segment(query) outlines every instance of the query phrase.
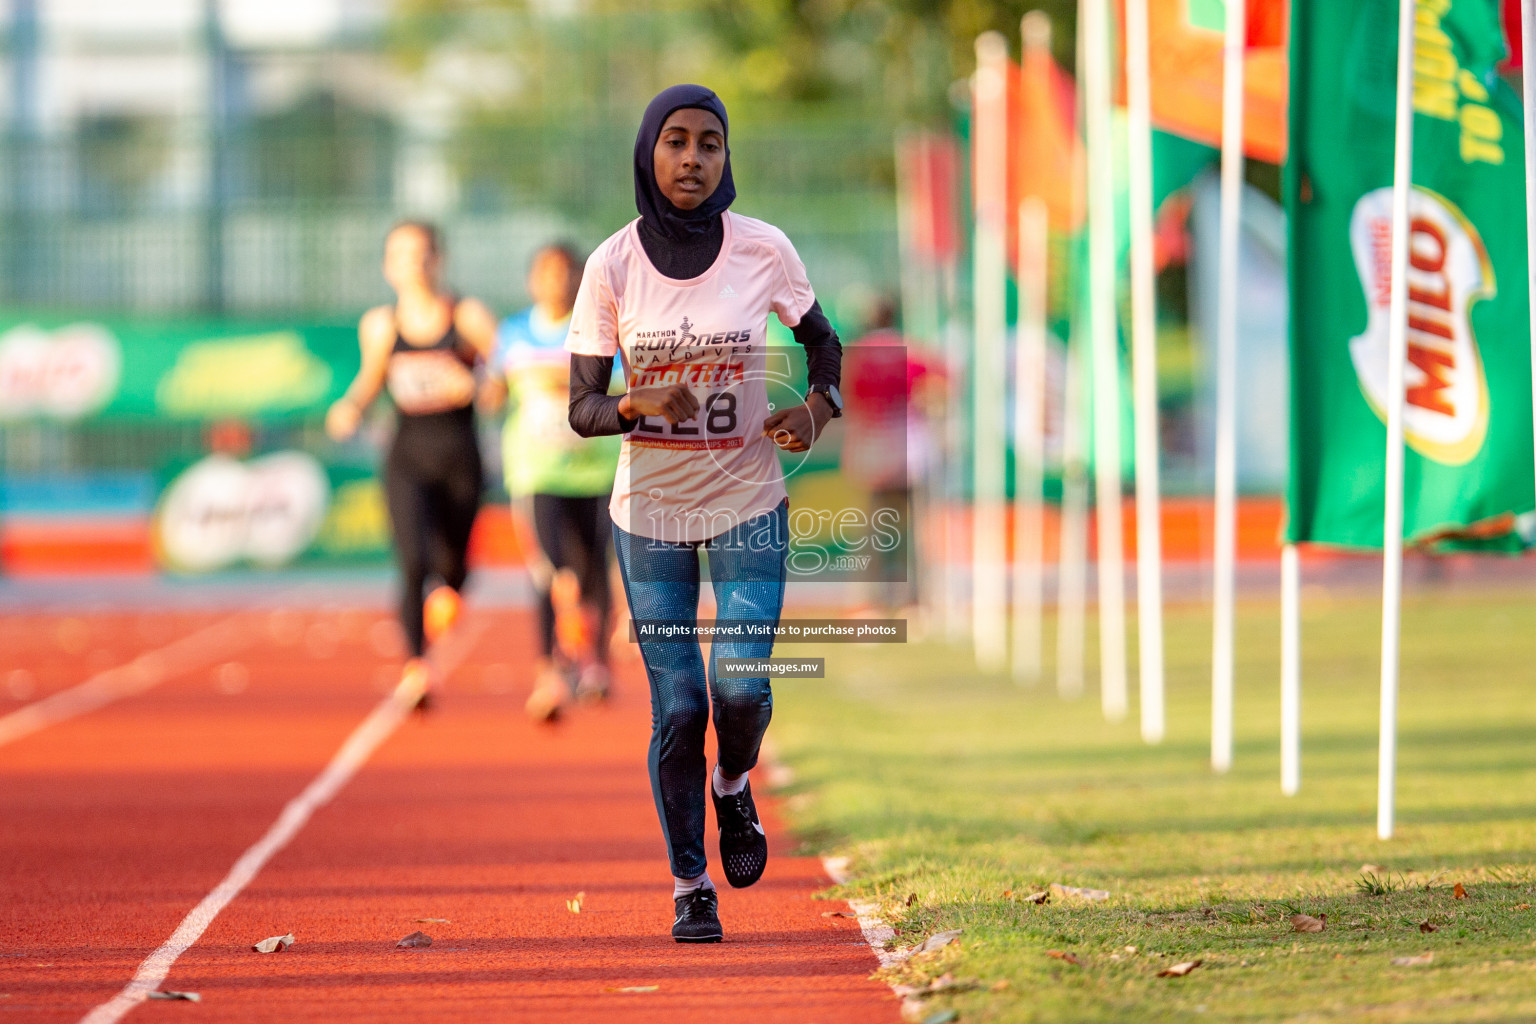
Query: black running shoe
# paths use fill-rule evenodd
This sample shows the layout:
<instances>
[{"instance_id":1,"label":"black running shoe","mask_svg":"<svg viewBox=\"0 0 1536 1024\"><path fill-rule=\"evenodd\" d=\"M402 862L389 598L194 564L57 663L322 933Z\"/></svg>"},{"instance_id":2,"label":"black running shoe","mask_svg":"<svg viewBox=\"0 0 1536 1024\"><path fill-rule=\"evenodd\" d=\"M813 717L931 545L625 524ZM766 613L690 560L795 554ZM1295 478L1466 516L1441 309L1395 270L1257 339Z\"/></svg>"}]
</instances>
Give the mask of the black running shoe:
<instances>
[{"instance_id":1,"label":"black running shoe","mask_svg":"<svg viewBox=\"0 0 1536 1024\"><path fill-rule=\"evenodd\" d=\"M767 863L766 835L758 818L749 783L740 793L722 797L710 787L717 819L721 857L725 876L731 887L742 888L751 886L761 878Z\"/></svg>"},{"instance_id":2,"label":"black running shoe","mask_svg":"<svg viewBox=\"0 0 1536 1024\"><path fill-rule=\"evenodd\" d=\"M718 894L712 887L695 890L675 899L676 916L672 929L673 938L680 943L717 943L722 941L723 934L718 915Z\"/></svg>"}]
</instances>

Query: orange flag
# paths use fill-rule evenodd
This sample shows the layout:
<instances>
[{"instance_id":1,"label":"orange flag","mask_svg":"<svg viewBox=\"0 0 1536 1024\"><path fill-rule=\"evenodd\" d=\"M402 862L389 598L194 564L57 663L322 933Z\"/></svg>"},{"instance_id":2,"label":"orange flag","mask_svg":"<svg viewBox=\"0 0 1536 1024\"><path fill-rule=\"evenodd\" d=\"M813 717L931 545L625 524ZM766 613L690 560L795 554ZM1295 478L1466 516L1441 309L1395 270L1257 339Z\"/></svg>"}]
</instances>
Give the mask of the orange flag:
<instances>
[{"instance_id":1,"label":"orange flag","mask_svg":"<svg viewBox=\"0 0 1536 1024\"><path fill-rule=\"evenodd\" d=\"M1014 69L1015 79L1010 83L1011 163L1009 209L1016 212L1024 196L1037 196L1046 203L1051 229L1067 233L1079 227L1084 217L1082 178L1084 171L1084 148L1077 131L1075 111L1075 87L1072 77L1057 65L1050 52L1048 36L1042 34L1039 38L1025 40L1021 66Z\"/></svg>"},{"instance_id":2,"label":"orange flag","mask_svg":"<svg viewBox=\"0 0 1536 1024\"><path fill-rule=\"evenodd\" d=\"M1149 20L1152 123L1159 129L1213 146L1220 146L1223 69L1222 5L1216 0L1147 0ZM1247 0L1244 118L1244 150L1252 158L1274 163L1283 161L1286 141L1287 25L1287 0Z\"/></svg>"}]
</instances>

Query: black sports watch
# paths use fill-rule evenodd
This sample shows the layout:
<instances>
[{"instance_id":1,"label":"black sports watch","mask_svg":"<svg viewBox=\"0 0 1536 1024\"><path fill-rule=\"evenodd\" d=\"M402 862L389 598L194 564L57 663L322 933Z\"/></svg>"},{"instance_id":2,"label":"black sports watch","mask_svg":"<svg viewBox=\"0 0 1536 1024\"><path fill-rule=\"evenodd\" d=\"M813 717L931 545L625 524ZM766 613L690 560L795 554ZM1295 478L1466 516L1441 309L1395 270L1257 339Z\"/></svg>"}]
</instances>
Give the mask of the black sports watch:
<instances>
[{"instance_id":1,"label":"black sports watch","mask_svg":"<svg viewBox=\"0 0 1536 1024\"><path fill-rule=\"evenodd\" d=\"M826 399L832 411L832 418L842 418L844 408L841 395L836 385L818 384L810 387L807 398L811 394L822 394Z\"/></svg>"}]
</instances>

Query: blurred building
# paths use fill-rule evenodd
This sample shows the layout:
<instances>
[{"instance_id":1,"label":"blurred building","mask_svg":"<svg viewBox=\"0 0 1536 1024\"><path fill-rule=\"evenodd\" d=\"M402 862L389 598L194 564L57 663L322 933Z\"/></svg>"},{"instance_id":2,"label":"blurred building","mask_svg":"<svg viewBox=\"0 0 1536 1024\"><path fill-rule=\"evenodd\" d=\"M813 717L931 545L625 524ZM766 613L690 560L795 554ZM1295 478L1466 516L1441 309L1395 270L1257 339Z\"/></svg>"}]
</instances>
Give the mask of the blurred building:
<instances>
[{"instance_id":1,"label":"blurred building","mask_svg":"<svg viewBox=\"0 0 1536 1024\"><path fill-rule=\"evenodd\" d=\"M0 8L5 43L0 92L7 128L0 153L1 305L153 312L350 314L383 296L376 268L380 232L396 216L432 216L449 224L454 284L502 306L520 302L523 261L534 246L554 235L592 245L633 215L627 151L640 107L653 89L708 69L678 56L704 28L686 9L589 11L577 0L455 8L377 0L10 0ZM889 126L859 119L797 116L741 122L732 141L745 211L771 216L796 237L829 297L844 285L891 282L894 272Z\"/></svg>"},{"instance_id":2,"label":"blurred building","mask_svg":"<svg viewBox=\"0 0 1536 1024\"><path fill-rule=\"evenodd\" d=\"M552 238L591 247L635 216L630 153L641 110L655 90L681 80L708 81L730 97L737 211L770 219L793 237L834 320L849 296L896 283L892 114L873 111L867 95L816 103L789 95L780 81L743 88L762 68L715 38L706 0L642 4L596 0L0 0L0 573L69 569L103 571L254 563L240 525L296 502L242 499L271 489L266 467L322 458L328 499L297 518L319 528L303 558L348 561L386 558L386 532L372 444L330 445L319 428L324 409L357 370L356 316L388 296L378 268L385 228L401 216L431 217L447 229L449 285L507 313L523 304L527 257ZM174 556L167 531L173 525L235 524L197 558ZM319 475L309 470L284 477L313 496Z\"/></svg>"}]
</instances>

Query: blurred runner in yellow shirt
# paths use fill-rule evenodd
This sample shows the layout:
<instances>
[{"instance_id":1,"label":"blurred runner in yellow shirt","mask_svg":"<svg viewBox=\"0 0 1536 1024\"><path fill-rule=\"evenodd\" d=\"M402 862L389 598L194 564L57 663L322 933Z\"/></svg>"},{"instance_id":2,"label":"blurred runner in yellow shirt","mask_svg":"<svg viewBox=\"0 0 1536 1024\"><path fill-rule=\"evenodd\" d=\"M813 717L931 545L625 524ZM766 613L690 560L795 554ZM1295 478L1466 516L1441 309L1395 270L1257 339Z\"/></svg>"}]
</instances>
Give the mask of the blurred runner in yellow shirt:
<instances>
[{"instance_id":1,"label":"blurred runner in yellow shirt","mask_svg":"<svg viewBox=\"0 0 1536 1024\"><path fill-rule=\"evenodd\" d=\"M532 552L529 567L538 595L541 658L527 710L542 720L557 717L573 691L582 699L606 697L610 681L606 643L612 602L608 579L609 530L607 509L620 447L619 437L580 438L568 423L570 355L564 347L584 263L580 256L566 245L547 245L534 255L527 283L533 306L501 322L486 399L493 406L505 397L509 408L503 435L503 473L524 548Z\"/></svg>"}]
</instances>

